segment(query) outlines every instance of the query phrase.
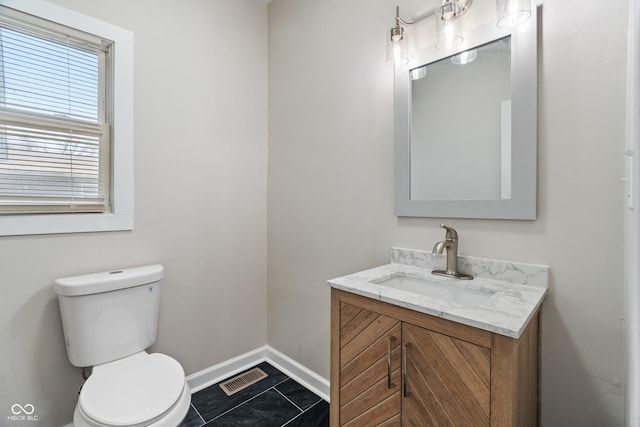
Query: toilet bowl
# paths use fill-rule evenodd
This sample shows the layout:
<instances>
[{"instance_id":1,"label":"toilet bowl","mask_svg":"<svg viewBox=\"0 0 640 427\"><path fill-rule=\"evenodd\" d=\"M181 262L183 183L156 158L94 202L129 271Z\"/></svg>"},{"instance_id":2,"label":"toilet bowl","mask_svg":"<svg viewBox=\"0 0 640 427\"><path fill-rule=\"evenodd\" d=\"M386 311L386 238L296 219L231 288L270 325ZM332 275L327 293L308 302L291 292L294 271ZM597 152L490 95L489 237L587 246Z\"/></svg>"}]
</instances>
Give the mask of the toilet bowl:
<instances>
[{"instance_id":1,"label":"toilet bowl","mask_svg":"<svg viewBox=\"0 0 640 427\"><path fill-rule=\"evenodd\" d=\"M191 396L182 365L171 357L160 353L148 353L144 351L156 341L161 289L164 270L161 265L150 266L57 279L53 287L58 297L68 358L73 365L79 367L93 367L92 373L81 388L73 417L73 426L80 427L175 427L185 418L190 406Z\"/></svg>"},{"instance_id":2,"label":"toilet bowl","mask_svg":"<svg viewBox=\"0 0 640 427\"><path fill-rule=\"evenodd\" d=\"M183 420L190 406L190 390L185 378L183 369L177 361L163 354L142 352L119 360L94 367L93 372L82 388L74 414L74 427L113 427L117 426L138 427L175 427Z\"/></svg>"}]
</instances>

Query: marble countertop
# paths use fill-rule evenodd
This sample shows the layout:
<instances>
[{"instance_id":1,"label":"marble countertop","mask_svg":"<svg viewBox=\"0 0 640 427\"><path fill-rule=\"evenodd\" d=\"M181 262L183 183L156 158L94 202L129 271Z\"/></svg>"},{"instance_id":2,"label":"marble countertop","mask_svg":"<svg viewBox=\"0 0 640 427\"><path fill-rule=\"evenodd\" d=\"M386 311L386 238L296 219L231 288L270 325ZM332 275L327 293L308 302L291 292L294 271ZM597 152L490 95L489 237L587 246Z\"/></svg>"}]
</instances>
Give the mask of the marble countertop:
<instances>
[{"instance_id":1,"label":"marble countertop","mask_svg":"<svg viewBox=\"0 0 640 427\"><path fill-rule=\"evenodd\" d=\"M514 338L519 338L530 320L540 306L547 292L547 266L536 266L545 276L534 285L524 284L478 276L469 281L431 275L431 268L418 267L400 263L392 263L382 266L333 279L328 281L331 287L385 302L456 322ZM374 282L401 275L421 279L444 285L466 287L474 292L484 292L490 296L477 305L466 305L380 284ZM481 260L486 264L489 260Z\"/></svg>"}]
</instances>

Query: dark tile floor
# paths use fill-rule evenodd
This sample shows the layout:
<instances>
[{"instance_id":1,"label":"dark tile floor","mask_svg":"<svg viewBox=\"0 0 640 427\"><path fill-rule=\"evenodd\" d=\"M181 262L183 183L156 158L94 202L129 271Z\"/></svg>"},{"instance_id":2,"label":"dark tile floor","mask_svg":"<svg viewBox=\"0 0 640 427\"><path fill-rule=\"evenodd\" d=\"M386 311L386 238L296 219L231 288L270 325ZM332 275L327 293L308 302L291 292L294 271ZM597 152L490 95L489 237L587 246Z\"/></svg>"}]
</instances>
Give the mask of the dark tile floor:
<instances>
[{"instance_id":1,"label":"dark tile floor","mask_svg":"<svg viewBox=\"0 0 640 427\"><path fill-rule=\"evenodd\" d=\"M192 395L190 410L185 419L179 427L224 426L239 426L276 427L286 426L291 427L329 427L329 404L313 393L266 362L256 365L269 375L268 377L231 396L226 396L217 383Z\"/></svg>"}]
</instances>

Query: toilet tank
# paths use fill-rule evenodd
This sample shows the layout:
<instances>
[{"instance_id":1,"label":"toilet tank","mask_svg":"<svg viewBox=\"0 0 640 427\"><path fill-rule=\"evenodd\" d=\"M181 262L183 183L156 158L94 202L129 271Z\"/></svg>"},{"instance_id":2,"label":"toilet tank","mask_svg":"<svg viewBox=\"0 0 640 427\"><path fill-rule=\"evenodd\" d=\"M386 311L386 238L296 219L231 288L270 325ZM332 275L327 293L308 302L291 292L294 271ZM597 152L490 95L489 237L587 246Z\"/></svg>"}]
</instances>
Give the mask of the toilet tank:
<instances>
[{"instance_id":1,"label":"toilet tank","mask_svg":"<svg viewBox=\"0 0 640 427\"><path fill-rule=\"evenodd\" d=\"M58 279L54 284L54 290L58 296L67 353L71 363L78 367L94 366L128 356L144 350L155 342L157 334L157 327L161 289L161 281L164 277L164 270L161 264Z\"/></svg>"}]
</instances>

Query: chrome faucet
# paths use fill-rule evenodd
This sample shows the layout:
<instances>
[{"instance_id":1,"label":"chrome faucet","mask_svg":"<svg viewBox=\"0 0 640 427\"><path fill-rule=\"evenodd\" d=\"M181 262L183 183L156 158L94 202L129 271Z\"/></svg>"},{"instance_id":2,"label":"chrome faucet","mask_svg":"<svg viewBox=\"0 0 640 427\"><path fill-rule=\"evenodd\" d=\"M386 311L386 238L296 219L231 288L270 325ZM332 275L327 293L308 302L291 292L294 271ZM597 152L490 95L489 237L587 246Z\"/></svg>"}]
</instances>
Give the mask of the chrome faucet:
<instances>
[{"instance_id":1,"label":"chrome faucet","mask_svg":"<svg viewBox=\"0 0 640 427\"><path fill-rule=\"evenodd\" d=\"M433 248L432 252L435 253L442 254L444 249L446 251L447 261L446 270L433 270L431 274L442 276L466 280L473 279L473 276L461 273L459 273L457 267L458 245L458 235L455 229L448 227L444 224L441 224L440 227L446 230L445 240L436 243Z\"/></svg>"}]
</instances>

